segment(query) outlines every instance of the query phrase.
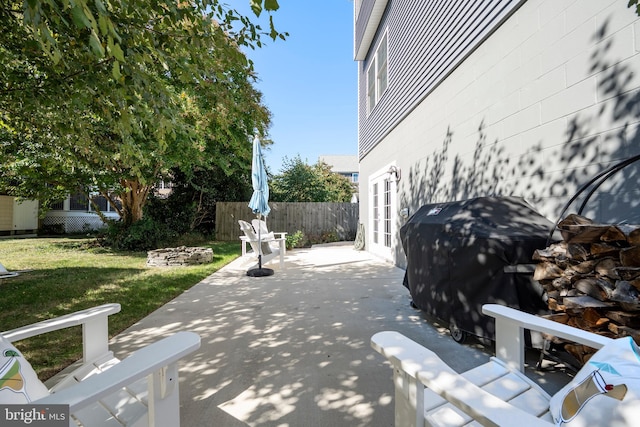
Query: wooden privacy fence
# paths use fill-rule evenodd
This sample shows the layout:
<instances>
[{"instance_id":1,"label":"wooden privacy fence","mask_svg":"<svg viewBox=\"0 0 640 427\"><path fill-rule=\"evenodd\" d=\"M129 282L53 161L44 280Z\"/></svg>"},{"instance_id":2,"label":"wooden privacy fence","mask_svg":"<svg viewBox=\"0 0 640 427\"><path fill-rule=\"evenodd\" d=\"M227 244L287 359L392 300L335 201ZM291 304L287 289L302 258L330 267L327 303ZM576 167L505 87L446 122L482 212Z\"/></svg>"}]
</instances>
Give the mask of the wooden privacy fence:
<instances>
[{"instance_id":1,"label":"wooden privacy fence","mask_svg":"<svg viewBox=\"0 0 640 427\"><path fill-rule=\"evenodd\" d=\"M328 233L334 233L341 240L346 240L350 241L355 239L358 224L359 208L357 203L303 202L269 202L271 211L267 219L267 225L270 231L285 232L292 234L301 230L305 235L318 237ZM257 217L248 207L248 202L218 202L216 206L216 240L237 240L241 233L237 220L244 220L249 222Z\"/></svg>"}]
</instances>

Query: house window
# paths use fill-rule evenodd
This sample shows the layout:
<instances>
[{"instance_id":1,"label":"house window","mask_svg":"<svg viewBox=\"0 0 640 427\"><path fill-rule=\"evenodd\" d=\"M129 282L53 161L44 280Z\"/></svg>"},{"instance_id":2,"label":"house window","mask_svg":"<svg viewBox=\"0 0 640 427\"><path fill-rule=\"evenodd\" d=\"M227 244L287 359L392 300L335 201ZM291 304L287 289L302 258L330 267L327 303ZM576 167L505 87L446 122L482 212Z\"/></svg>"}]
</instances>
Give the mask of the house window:
<instances>
[{"instance_id":1,"label":"house window","mask_svg":"<svg viewBox=\"0 0 640 427\"><path fill-rule=\"evenodd\" d=\"M383 233L384 237L384 246L390 248L391 246L391 182L389 179L385 179L384 182L384 219L383 217L384 231Z\"/></svg>"},{"instance_id":2,"label":"house window","mask_svg":"<svg viewBox=\"0 0 640 427\"><path fill-rule=\"evenodd\" d=\"M381 41L371 62L367 75L367 87L368 113L370 113L378 102L388 86L388 38L386 32Z\"/></svg>"},{"instance_id":3,"label":"house window","mask_svg":"<svg viewBox=\"0 0 640 427\"><path fill-rule=\"evenodd\" d=\"M373 226L372 235L373 243L383 245L384 247L391 248L392 240L392 184L390 179L385 179L381 181L374 183L372 187Z\"/></svg>"},{"instance_id":4,"label":"house window","mask_svg":"<svg viewBox=\"0 0 640 427\"><path fill-rule=\"evenodd\" d=\"M60 201L58 202L52 203L50 207L51 210L63 210L64 208L64 201Z\"/></svg>"},{"instance_id":5,"label":"house window","mask_svg":"<svg viewBox=\"0 0 640 427\"><path fill-rule=\"evenodd\" d=\"M77 193L69 196L69 210L72 211L95 212L95 207L87 198L85 194L81 193ZM91 198L100 210L102 212L114 212L114 209L108 199L102 195L97 193L91 194ZM64 202L59 202L53 205L53 210L65 210ZM115 197L115 202L118 207L121 208L121 202Z\"/></svg>"},{"instance_id":6,"label":"house window","mask_svg":"<svg viewBox=\"0 0 640 427\"><path fill-rule=\"evenodd\" d=\"M160 189L172 189L173 187L173 182L171 181L166 181L162 180L157 183L157 188Z\"/></svg>"},{"instance_id":7,"label":"house window","mask_svg":"<svg viewBox=\"0 0 640 427\"><path fill-rule=\"evenodd\" d=\"M94 195L93 197L92 195L93 202L97 205L101 212L107 212L108 210L108 202L106 198L104 196L100 195ZM94 208L90 203L89 208L89 210L93 212Z\"/></svg>"},{"instance_id":8,"label":"house window","mask_svg":"<svg viewBox=\"0 0 640 427\"><path fill-rule=\"evenodd\" d=\"M367 83L368 81L368 90L367 94L368 100L368 113L371 113L376 103L375 78L375 68L373 64L369 69L368 74ZM375 59L374 62L375 64Z\"/></svg>"},{"instance_id":9,"label":"house window","mask_svg":"<svg viewBox=\"0 0 640 427\"><path fill-rule=\"evenodd\" d=\"M85 212L89 210L89 204L88 200L84 194L80 193L77 193L70 196L70 210L73 211L85 211Z\"/></svg>"},{"instance_id":10,"label":"house window","mask_svg":"<svg viewBox=\"0 0 640 427\"><path fill-rule=\"evenodd\" d=\"M360 182L359 181L359 173L355 172L351 174L351 182L356 183Z\"/></svg>"},{"instance_id":11,"label":"house window","mask_svg":"<svg viewBox=\"0 0 640 427\"><path fill-rule=\"evenodd\" d=\"M378 238L379 232L378 228L379 220L378 222L379 214L378 191L378 183L374 183L372 188L373 214L373 228L372 232L373 242L377 244L379 239Z\"/></svg>"}]
</instances>

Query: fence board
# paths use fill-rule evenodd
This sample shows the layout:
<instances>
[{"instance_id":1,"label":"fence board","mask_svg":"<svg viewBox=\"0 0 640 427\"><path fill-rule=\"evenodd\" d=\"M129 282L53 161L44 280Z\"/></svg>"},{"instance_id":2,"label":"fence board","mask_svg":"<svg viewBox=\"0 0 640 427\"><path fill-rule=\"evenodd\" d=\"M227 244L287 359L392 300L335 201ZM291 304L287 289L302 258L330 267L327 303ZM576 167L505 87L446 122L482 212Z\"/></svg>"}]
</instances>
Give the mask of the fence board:
<instances>
[{"instance_id":1,"label":"fence board","mask_svg":"<svg viewBox=\"0 0 640 427\"><path fill-rule=\"evenodd\" d=\"M300 230L308 236L320 236L326 233L335 233L340 240L354 240L357 230L359 214L359 208L357 203L332 203L326 202L312 203L270 202L271 211L267 220L268 230L277 231L285 231L292 234ZM244 220L249 222L256 217L250 210L247 202L218 202L216 206L216 240L237 240L241 233L237 220Z\"/></svg>"}]
</instances>

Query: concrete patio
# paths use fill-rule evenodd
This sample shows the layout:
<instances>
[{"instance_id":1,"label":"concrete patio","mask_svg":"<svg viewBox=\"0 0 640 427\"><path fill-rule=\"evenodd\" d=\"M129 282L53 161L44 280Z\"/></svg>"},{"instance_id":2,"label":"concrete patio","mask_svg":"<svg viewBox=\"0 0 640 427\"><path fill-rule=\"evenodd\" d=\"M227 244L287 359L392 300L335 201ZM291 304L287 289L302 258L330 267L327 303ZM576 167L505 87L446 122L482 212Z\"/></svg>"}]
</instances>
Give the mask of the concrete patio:
<instances>
[{"instance_id":1,"label":"concrete patio","mask_svg":"<svg viewBox=\"0 0 640 427\"><path fill-rule=\"evenodd\" d=\"M435 325L411 307L408 290L401 285L405 272L365 252L354 250L351 244L317 246L288 252L284 270L274 263L275 275L268 277L255 278L244 275L249 265L246 259L238 259L209 277L113 339L113 348L120 358L160 337L181 330L193 331L201 335L202 345L198 352L185 359L180 366L181 419L183 427L300 426L392 426L394 418L392 372L384 358L370 348L370 336L381 330L397 330L436 352L456 370L465 370L485 362L490 355L478 344L461 345L451 340L447 329ZM557 387L544 376L540 378L540 383L553 391Z\"/></svg>"}]
</instances>

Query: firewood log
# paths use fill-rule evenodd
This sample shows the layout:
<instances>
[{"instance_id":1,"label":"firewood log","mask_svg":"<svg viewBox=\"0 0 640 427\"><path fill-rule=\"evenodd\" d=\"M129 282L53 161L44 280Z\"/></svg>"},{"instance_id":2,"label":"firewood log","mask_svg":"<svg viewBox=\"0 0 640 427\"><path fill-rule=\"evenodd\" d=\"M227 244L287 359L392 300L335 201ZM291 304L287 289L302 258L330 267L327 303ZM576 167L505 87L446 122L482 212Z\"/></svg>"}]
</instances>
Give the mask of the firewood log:
<instances>
[{"instance_id":1,"label":"firewood log","mask_svg":"<svg viewBox=\"0 0 640 427\"><path fill-rule=\"evenodd\" d=\"M610 298L611 300L623 303L640 305L639 294L637 289L630 284L630 282L622 280L620 280L615 283L615 287L613 292Z\"/></svg>"},{"instance_id":2,"label":"firewood log","mask_svg":"<svg viewBox=\"0 0 640 427\"><path fill-rule=\"evenodd\" d=\"M608 282L602 279L593 277L589 277L581 279L574 283L574 288L600 301L606 301L611 300L613 294L616 288Z\"/></svg>"},{"instance_id":3,"label":"firewood log","mask_svg":"<svg viewBox=\"0 0 640 427\"><path fill-rule=\"evenodd\" d=\"M638 227L631 231L627 236L627 242L631 245L640 245L640 227Z\"/></svg>"},{"instance_id":4,"label":"firewood log","mask_svg":"<svg viewBox=\"0 0 640 427\"><path fill-rule=\"evenodd\" d=\"M566 344L564 348L570 354L581 364L584 365L588 360L596 351L596 350L590 347L578 344Z\"/></svg>"},{"instance_id":5,"label":"firewood log","mask_svg":"<svg viewBox=\"0 0 640 427\"><path fill-rule=\"evenodd\" d=\"M565 312L561 313L558 313L540 316L545 318L559 323L566 324L569 320L569 315Z\"/></svg>"},{"instance_id":6,"label":"firewood log","mask_svg":"<svg viewBox=\"0 0 640 427\"><path fill-rule=\"evenodd\" d=\"M640 343L640 330L632 328L625 326L617 325L614 323L610 323L607 328L612 332L618 337L631 336L636 343Z\"/></svg>"},{"instance_id":7,"label":"firewood log","mask_svg":"<svg viewBox=\"0 0 640 427\"><path fill-rule=\"evenodd\" d=\"M627 238L621 229L614 225L608 227L604 233L600 236L600 240L604 242L627 242Z\"/></svg>"},{"instance_id":8,"label":"firewood log","mask_svg":"<svg viewBox=\"0 0 640 427\"><path fill-rule=\"evenodd\" d=\"M618 257L620 252L621 248L607 243L602 243L596 242L590 244L590 250L591 256L596 257L600 257L613 256Z\"/></svg>"},{"instance_id":9,"label":"firewood log","mask_svg":"<svg viewBox=\"0 0 640 427\"><path fill-rule=\"evenodd\" d=\"M583 274L590 273L594 271L594 269L598 263L598 260L587 260L571 266L570 268L575 271L581 274Z\"/></svg>"},{"instance_id":10,"label":"firewood log","mask_svg":"<svg viewBox=\"0 0 640 427\"><path fill-rule=\"evenodd\" d=\"M616 311L606 311L605 313L606 317L610 319L614 322L623 326L626 326L637 329L640 328L640 317L633 313L622 311L614 310Z\"/></svg>"},{"instance_id":11,"label":"firewood log","mask_svg":"<svg viewBox=\"0 0 640 427\"><path fill-rule=\"evenodd\" d=\"M631 267L640 267L640 246L633 246L628 248L622 249L620 252L620 259L622 266Z\"/></svg>"},{"instance_id":12,"label":"firewood log","mask_svg":"<svg viewBox=\"0 0 640 427\"><path fill-rule=\"evenodd\" d=\"M569 243L567 250L568 257L571 259L581 261L585 261L590 257L590 252L583 244L573 243Z\"/></svg>"},{"instance_id":13,"label":"firewood log","mask_svg":"<svg viewBox=\"0 0 640 427\"><path fill-rule=\"evenodd\" d=\"M548 247L544 249L538 249L534 251L533 257L532 257L534 261L541 261L552 260L560 256L566 256L566 250L567 244L564 242L557 243L553 243Z\"/></svg>"},{"instance_id":14,"label":"firewood log","mask_svg":"<svg viewBox=\"0 0 640 427\"><path fill-rule=\"evenodd\" d=\"M570 287L572 282L570 278L565 276L561 276L561 277L556 278L551 281L552 286L556 289L564 289Z\"/></svg>"},{"instance_id":15,"label":"firewood log","mask_svg":"<svg viewBox=\"0 0 640 427\"><path fill-rule=\"evenodd\" d=\"M598 260L596 264L594 270L598 275L608 277L612 279L621 279L616 269L618 267L620 267L620 262L613 258L609 257Z\"/></svg>"},{"instance_id":16,"label":"firewood log","mask_svg":"<svg viewBox=\"0 0 640 427\"><path fill-rule=\"evenodd\" d=\"M585 325L585 329L590 330L596 330L601 328L609 323L610 319L601 315L598 310L591 307L587 307L582 314L582 319Z\"/></svg>"},{"instance_id":17,"label":"firewood log","mask_svg":"<svg viewBox=\"0 0 640 427\"><path fill-rule=\"evenodd\" d=\"M617 267L615 270L618 275L622 280L626 280L630 281L640 277L640 267Z\"/></svg>"},{"instance_id":18,"label":"firewood log","mask_svg":"<svg viewBox=\"0 0 640 427\"><path fill-rule=\"evenodd\" d=\"M534 280L544 280L556 278L562 276L563 270L557 265L551 262L544 262L542 263L536 264L536 268L534 274Z\"/></svg>"},{"instance_id":19,"label":"firewood log","mask_svg":"<svg viewBox=\"0 0 640 427\"><path fill-rule=\"evenodd\" d=\"M561 300L565 308L586 309L587 307L600 308L610 308L619 307L618 303L607 301L600 301L588 295L581 296L565 297Z\"/></svg>"},{"instance_id":20,"label":"firewood log","mask_svg":"<svg viewBox=\"0 0 640 427\"><path fill-rule=\"evenodd\" d=\"M559 303L557 299L553 298L549 298L547 303L550 310L555 311L565 311L566 309L565 305Z\"/></svg>"}]
</instances>

